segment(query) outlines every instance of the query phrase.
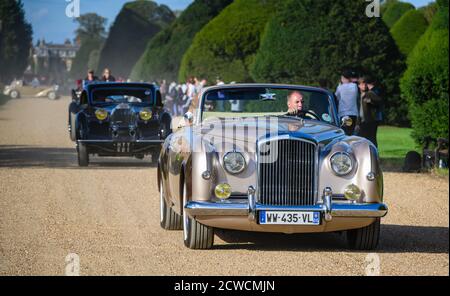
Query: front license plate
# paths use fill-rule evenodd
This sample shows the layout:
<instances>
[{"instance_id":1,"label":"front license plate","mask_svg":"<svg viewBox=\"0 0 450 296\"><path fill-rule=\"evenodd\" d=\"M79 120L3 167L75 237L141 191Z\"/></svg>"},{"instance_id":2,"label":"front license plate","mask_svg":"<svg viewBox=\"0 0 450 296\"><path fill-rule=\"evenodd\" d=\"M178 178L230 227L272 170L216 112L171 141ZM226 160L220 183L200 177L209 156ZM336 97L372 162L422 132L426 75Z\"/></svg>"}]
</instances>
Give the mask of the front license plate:
<instances>
[{"instance_id":1,"label":"front license plate","mask_svg":"<svg viewBox=\"0 0 450 296\"><path fill-rule=\"evenodd\" d=\"M268 225L320 225L320 212L301 212L297 211L293 212L279 211L259 211L259 220L260 224Z\"/></svg>"}]
</instances>

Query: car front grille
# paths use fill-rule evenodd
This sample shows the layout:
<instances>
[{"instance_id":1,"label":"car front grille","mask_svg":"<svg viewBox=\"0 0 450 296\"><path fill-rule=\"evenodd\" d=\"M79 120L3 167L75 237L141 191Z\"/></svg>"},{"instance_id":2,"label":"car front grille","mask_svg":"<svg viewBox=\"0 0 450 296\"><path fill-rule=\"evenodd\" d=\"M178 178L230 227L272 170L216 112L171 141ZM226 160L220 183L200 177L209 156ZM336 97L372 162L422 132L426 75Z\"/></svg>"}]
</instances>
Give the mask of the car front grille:
<instances>
[{"instance_id":1,"label":"car front grille","mask_svg":"<svg viewBox=\"0 0 450 296\"><path fill-rule=\"evenodd\" d=\"M120 127L126 127L130 125L132 125L136 123L136 116L132 110L130 109L115 109L113 113L111 115L111 121L113 125L116 125Z\"/></svg>"},{"instance_id":2,"label":"car front grille","mask_svg":"<svg viewBox=\"0 0 450 296\"><path fill-rule=\"evenodd\" d=\"M316 165L316 145L302 140L284 139L280 140L269 141L259 144L258 155L259 176L258 177L258 203L264 205L287 206L306 206L315 204L315 185L317 180Z\"/></svg>"}]
</instances>

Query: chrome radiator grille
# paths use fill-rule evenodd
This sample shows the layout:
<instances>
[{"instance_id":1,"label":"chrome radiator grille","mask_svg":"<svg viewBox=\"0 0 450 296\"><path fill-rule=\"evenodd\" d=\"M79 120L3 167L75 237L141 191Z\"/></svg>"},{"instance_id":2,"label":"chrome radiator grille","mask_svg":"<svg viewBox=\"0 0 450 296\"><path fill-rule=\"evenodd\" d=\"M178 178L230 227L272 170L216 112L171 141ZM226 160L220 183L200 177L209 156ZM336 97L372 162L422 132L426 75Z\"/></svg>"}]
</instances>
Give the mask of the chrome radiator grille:
<instances>
[{"instance_id":1,"label":"chrome radiator grille","mask_svg":"<svg viewBox=\"0 0 450 296\"><path fill-rule=\"evenodd\" d=\"M259 169L258 192L258 203L263 205L298 206L315 205L316 166L316 146L309 142L287 139L262 143L259 147L258 162Z\"/></svg>"},{"instance_id":2,"label":"chrome radiator grille","mask_svg":"<svg viewBox=\"0 0 450 296\"><path fill-rule=\"evenodd\" d=\"M127 127L132 124L135 124L136 118L136 116L132 110L124 108L122 109L116 108L111 115L111 120L112 124L119 126L123 126Z\"/></svg>"}]
</instances>

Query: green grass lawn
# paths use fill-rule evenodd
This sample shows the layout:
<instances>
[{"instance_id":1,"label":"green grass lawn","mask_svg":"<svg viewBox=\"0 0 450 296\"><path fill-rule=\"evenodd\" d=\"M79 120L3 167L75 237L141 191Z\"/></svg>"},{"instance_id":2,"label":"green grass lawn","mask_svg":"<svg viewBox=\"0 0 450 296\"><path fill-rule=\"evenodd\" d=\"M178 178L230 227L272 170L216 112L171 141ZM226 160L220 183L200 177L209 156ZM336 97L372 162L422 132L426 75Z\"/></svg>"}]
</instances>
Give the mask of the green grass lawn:
<instances>
[{"instance_id":1,"label":"green grass lawn","mask_svg":"<svg viewBox=\"0 0 450 296\"><path fill-rule=\"evenodd\" d=\"M387 126L381 126L378 130L378 134L377 138L379 146L379 152L383 169L388 170L393 170L397 171L401 170L406 154L410 151L418 151L421 155L421 149L416 144L411 136L412 129L406 128L402 128Z\"/></svg>"}]
</instances>

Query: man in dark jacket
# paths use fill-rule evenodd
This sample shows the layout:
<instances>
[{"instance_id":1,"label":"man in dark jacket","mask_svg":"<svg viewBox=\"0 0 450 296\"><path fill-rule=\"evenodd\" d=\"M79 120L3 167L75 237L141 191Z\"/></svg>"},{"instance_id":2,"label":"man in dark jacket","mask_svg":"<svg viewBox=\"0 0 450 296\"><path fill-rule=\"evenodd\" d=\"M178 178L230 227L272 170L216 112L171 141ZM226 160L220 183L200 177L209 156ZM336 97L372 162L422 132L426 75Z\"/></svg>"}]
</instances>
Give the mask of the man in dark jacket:
<instances>
[{"instance_id":1,"label":"man in dark jacket","mask_svg":"<svg viewBox=\"0 0 450 296\"><path fill-rule=\"evenodd\" d=\"M359 121L360 127L358 136L366 138L372 142L378 148L377 137L377 131L379 122L378 115L379 106L381 106L383 102L381 97L375 92L375 81L370 77L366 76L359 79L359 88L361 92L361 95L359 107Z\"/></svg>"}]
</instances>

